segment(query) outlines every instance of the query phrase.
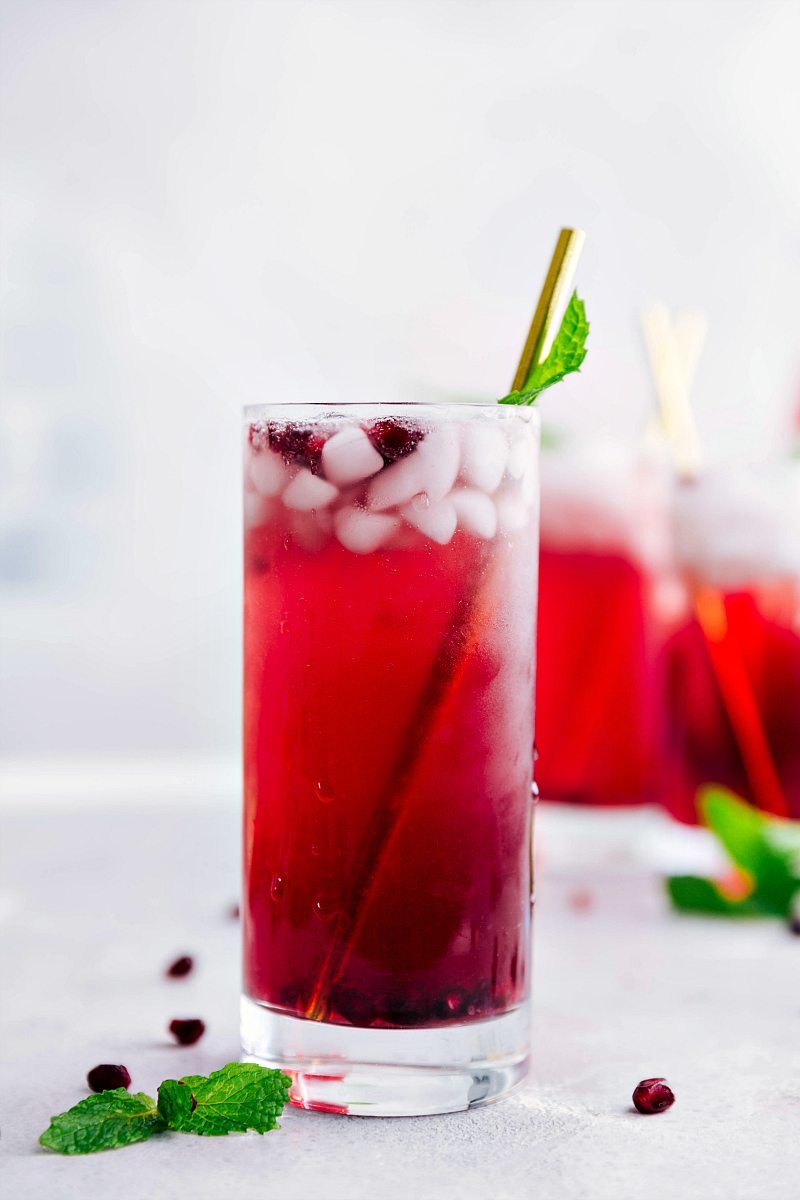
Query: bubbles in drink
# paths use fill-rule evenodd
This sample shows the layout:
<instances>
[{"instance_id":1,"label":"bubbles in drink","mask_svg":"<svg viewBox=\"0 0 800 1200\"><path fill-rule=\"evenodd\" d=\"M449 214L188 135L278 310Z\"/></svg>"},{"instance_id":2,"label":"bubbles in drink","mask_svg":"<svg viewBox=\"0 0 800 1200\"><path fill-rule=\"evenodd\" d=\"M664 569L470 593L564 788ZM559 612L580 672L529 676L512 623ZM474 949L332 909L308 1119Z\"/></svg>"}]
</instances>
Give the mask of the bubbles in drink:
<instances>
[{"instance_id":1,"label":"bubbles in drink","mask_svg":"<svg viewBox=\"0 0 800 1200\"><path fill-rule=\"evenodd\" d=\"M315 796L324 804L331 804L335 798L333 790L330 784L327 780L321 779L316 782L315 787Z\"/></svg>"},{"instance_id":2,"label":"bubbles in drink","mask_svg":"<svg viewBox=\"0 0 800 1200\"><path fill-rule=\"evenodd\" d=\"M330 921L337 916L339 909L338 899L335 896L323 894L317 898L314 904L314 911L319 920L326 923Z\"/></svg>"}]
</instances>

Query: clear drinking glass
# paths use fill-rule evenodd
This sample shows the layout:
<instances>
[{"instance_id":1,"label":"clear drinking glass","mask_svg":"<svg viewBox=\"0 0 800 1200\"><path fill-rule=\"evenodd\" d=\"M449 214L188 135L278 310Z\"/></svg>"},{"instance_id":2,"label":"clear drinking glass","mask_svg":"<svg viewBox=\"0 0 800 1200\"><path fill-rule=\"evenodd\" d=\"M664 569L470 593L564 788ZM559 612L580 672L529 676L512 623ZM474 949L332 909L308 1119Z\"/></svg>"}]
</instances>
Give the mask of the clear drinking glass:
<instances>
[{"instance_id":1,"label":"clear drinking glass","mask_svg":"<svg viewBox=\"0 0 800 1200\"><path fill-rule=\"evenodd\" d=\"M525 1077L529 1040L533 698L538 506L538 416L535 410L495 405L331 404L253 407L245 411L245 796L243 1049L248 1056L293 1074L293 1103L312 1109L370 1115L426 1114L459 1110L497 1098Z\"/></svg>"},{"instance_id":2,"label":"clear drinking glass","mask_svg":"<svg viewBox=\"0 0 800 1200\"><path fill-rule=\"evenodd\" d=\"M800 820L800 463L795 461L756 470L744 467L712 470L699 480L677 484L675 499L675 547L685 586L685 616L666 646L668 667L666 700L669 734L667 761L667 804L673 815L686 822L698 821L696 802L699 787L708 783L724 785L764 811Z\"/></svg>"},{"instance_id":3,"label":"clear drinking glass","mask_svg":"<svg viewBox=\"0 0 800 1200\"><path fill-rule=\"evenodd\" d=\"M641 446L597 439L562 443L542 453L542 484L537 683L537 779L543 799L595 805L637 804L659 799L662 782L663 711L662 692L663 646L681 601L670 549L669 510L671 472L662 456Z\"/></svg>"}]
</instances>

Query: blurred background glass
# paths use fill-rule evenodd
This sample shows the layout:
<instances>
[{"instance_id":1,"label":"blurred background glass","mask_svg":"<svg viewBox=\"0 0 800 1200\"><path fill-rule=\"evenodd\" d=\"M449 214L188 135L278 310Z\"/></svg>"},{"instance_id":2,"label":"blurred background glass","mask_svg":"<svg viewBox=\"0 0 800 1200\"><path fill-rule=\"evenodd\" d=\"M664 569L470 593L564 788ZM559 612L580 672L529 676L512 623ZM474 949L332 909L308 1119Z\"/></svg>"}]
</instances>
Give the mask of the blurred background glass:
<instances>
[{"instance_id":1,"label":"blurred background glass","mask_svg":"<svg viewBox=\"0 0 800 1200\"><path fill-rule=\"evenodd\" d=\"M795 293L800 242L800 159L793 152L800 83L795 67L800 11L794 3L678 4L625 2L246 2L6 0L2 8L3 348L0 491L3 753L23 763L115 756L146 765L181 760L206 780L234 778L239 748L239 411L241 404L339 393L349 398L495 396L507 389L556 228L570 222L590 230L579 283L594 323L586 369L541 401L545 422L561 435L634 440L652 408L652 390L636 324L639 306L655 294L671 305L698 304L709 314L711 331L695 384L700 435L712 459L731 468L781 455L800 374ZM643 583L632 578L627 601L637 612Z\"/></svg>"}]
</instances>

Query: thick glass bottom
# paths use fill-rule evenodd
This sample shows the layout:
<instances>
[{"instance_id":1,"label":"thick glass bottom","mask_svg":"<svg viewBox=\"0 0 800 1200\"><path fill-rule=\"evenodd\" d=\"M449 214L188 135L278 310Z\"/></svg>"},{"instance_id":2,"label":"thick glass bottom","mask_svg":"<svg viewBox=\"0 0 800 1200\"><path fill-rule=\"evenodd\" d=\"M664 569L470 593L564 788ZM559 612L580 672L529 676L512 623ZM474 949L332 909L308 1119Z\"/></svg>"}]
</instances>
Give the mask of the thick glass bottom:
<instances>
[{"instance_id":1,"label":"thick glass bottom","mask_svg":"<svg viewBox=\"0 0 800 1200\"><path fill-rule=\"evenodd\" d=\"M366 1029L315 1022L285 1015L243 996L241 1008L242 1047L246 1059L284 1070L294 1078L289 1098L294 1105L310 1110L357 1116L411 1116L440 1114L464 1110L498 1100L522 1082L528 1070L530 1019L529 1003L495 1018L424 1029Z\"/></svg>"}]
</instances>

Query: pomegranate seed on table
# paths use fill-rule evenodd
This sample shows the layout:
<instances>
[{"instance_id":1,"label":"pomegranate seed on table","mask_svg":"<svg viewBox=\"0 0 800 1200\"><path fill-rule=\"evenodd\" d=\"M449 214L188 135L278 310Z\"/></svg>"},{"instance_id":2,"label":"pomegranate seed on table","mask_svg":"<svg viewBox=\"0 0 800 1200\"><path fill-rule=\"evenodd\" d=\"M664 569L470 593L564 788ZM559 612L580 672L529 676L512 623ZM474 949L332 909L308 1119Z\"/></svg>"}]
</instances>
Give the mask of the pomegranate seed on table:
<instances>
[{"instance_id":1,"label":"pomegranate seed on table","mask_svg":"<svg viewBox=\"0 0 800 1200\"><path fill-rule=\"evenodd\" d=\"M675 1098L674 1094L664 1078L658 1077L652 1077L641 1081L634 1090L632 1097L635 1108L641 1113L646 1115L659 1113L664 1111L674 1103Z\"/></svg>"},{"instance_id":2,"label":"pomegranate seed on table","mask_svg":"<svg viewBox=\"0 0 800 1200\"><path fill-rule=\"evenodd\" d=\"M177 958L170 964L166 971L166 975L171 978L179 978L184 977L192 971L194 966L194 961L191 956L185 955Z\"/></svg>"},{"instance_id":3,"label":"pomegranate seed on table","mask_svg":"<svg viewBox=\"0 0 800 1200\"><path fill-rule=\"evenodd\" d=\"M120 1064L99 1064L90 1070L87 1075L87 1083L91 1090L97 1093L120 1088L128 1089L131 1082L131 1075L125 1066Z\"/></svg>"},{"instance_id":4,"label":"pomegranate seed on table","mask_svg":"<svg viewBox=\"0 0 800 1200\"><path fill-rule=\"evenodd\" d=\"M179 1045L193 1045L200 1039L205 1031L205 1023L200 1019L173 1019L169 1025L169 1030Z\"/></svg>"}]
</instances>

